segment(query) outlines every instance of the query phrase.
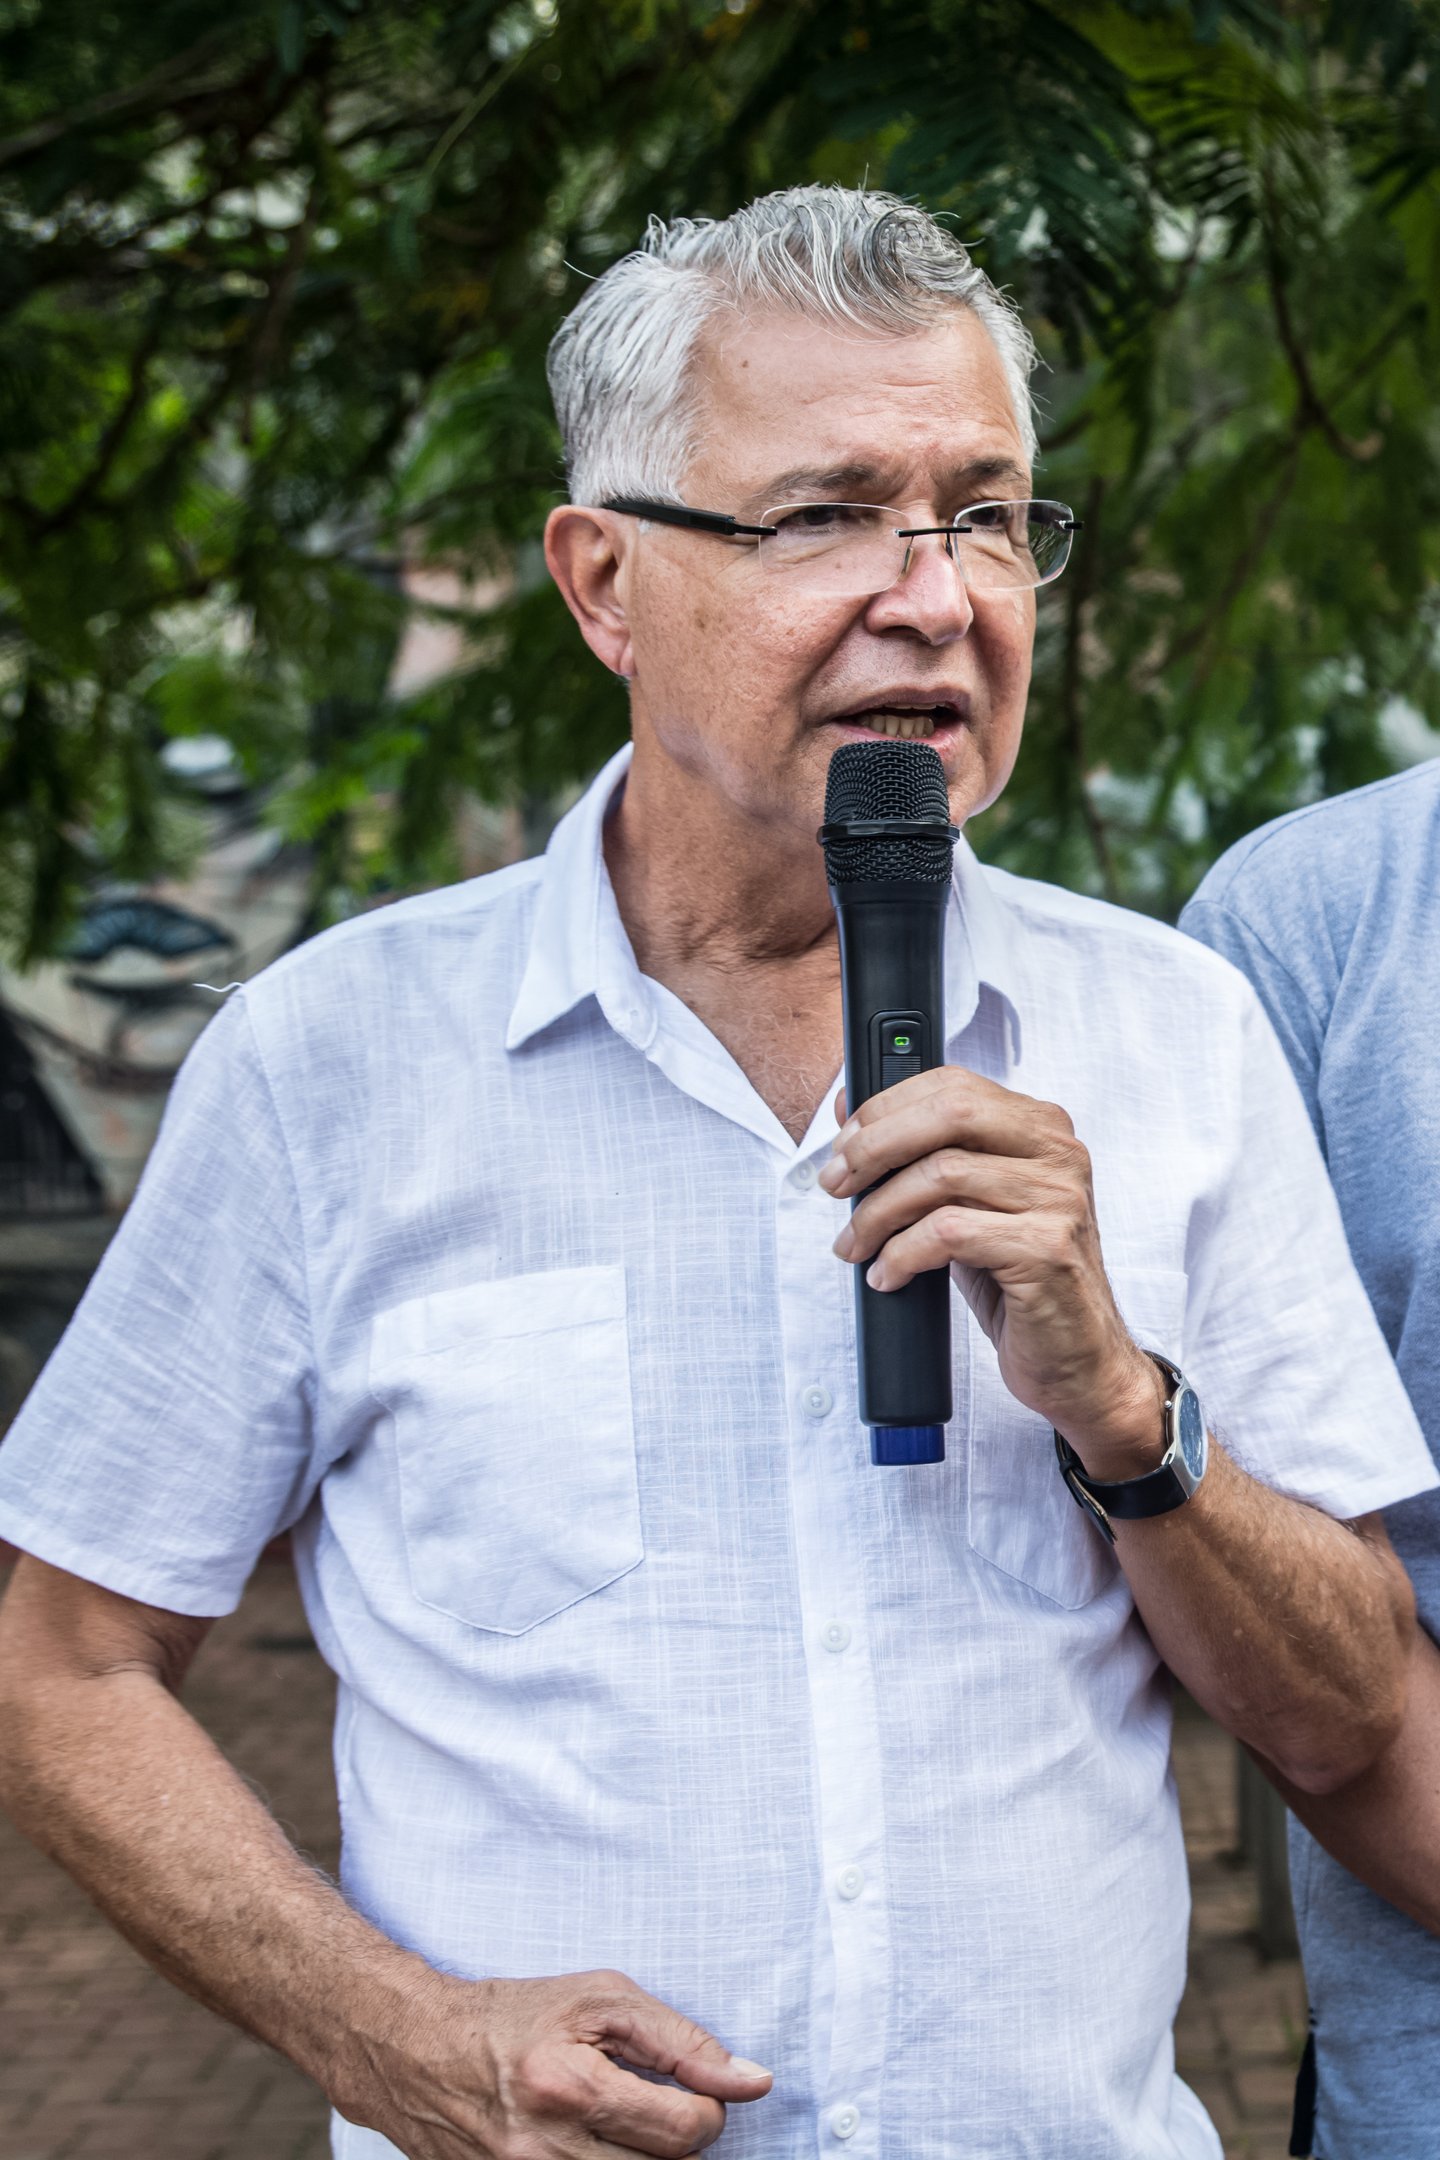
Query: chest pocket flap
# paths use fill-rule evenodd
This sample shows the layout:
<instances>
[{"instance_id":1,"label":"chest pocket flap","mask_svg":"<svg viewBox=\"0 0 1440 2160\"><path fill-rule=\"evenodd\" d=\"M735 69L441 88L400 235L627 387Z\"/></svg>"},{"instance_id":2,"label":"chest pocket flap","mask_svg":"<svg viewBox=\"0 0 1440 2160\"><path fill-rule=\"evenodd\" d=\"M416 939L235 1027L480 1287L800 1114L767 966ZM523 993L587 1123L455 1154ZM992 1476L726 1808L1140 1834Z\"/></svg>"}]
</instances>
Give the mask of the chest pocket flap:
<instances>
[{"instance_id":1,"label":"chest pocket flap","mask_svg":"<svg viewBox=\"0 0 1440 2160\"><path fill-rule=\"evenodd\" d=\"M643 1557L631 1401L624 1268L588 1265L468 1284L417 1297L376 1316L371 1332L370 1393L390 1412L396 1451L402 1520L412 1591L422 1602L475 1627L517 1636L604 1587L637 1566Z\"/></svg>"}]
</instances>

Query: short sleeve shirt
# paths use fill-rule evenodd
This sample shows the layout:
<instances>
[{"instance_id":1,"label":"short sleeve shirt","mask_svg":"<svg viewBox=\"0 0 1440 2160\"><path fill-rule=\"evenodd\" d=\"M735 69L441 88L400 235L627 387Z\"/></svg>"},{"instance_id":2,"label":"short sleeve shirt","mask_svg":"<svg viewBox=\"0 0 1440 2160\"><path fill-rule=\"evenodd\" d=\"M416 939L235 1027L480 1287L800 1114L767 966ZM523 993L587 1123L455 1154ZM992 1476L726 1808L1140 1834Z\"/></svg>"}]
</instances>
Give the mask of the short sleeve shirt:
<instances>
[{"instance_id":1,"label":"short sleeve shirt","mask_svg":"<svg viewBox=\"0 0 1440 2160\"><path fill-rule=\"evenodd\" d=\"M231 999L187 1061L141 1189L74 1322L0 1454L0 1534L64 1568L182 1613L228 1611L265 1539L290 1523L315 1636L340 1680L336 1747L347 1893L382 1929L457 1972L511 1977L615 1966L777 2073L769 2099L731 2112L722 2150L740 2160L850 2153L869 2160L1218 2160L1216 2133L1174 2072L1171 2026L1183 1981L1188 1889L1169 1756L1168 1684L1113 1555L1060 1482L1049 1428L1006 1393L988 1340L953 1298L955 1409L943 1465L877 1470L857 1414L851 1273L830 1250L847 1211L816 1183L836 1132L830 1091L798 1146L695 1014L638 970L606 876L600 833L623 753L557 830L545 858L348 923L289 956ZM1162 925L983 868L961 844L946 929L947 1055L1011 1088L1065 1105L1091 1151L1103 1245L1119 1304L1136 1337L1184 1363L1234 1454L1270 1485L1347 1518L1432 1485L1433 1466L1354 1271L1297 1086L1251 989L1231 966ZM375 2134L336 2124L341 2160L388 2155Z\"/></svg>"}]
</instances>

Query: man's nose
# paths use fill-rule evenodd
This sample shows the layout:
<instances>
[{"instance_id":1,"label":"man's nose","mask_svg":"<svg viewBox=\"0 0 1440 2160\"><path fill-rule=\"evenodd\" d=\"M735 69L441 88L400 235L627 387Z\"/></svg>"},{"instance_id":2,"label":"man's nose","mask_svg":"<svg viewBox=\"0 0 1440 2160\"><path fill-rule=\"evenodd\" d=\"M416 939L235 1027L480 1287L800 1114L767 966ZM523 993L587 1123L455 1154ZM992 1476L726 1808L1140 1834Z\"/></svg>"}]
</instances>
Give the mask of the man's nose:
<instances>
[{"instance_id":1,"label":"man's nose","mask_svg":"<svg viewBox=\"0 0 1440 2160\"><path fill-rule=\"evenodd\" d=\"M874 597L867 612L867 620L874 630L900 629L910 631L931 645L942 645L967 635L973 621L973 607L960 569L949 553L944 535L931 533L910 541L908 566L894 585Z\"/></svg>"}]
</instances>

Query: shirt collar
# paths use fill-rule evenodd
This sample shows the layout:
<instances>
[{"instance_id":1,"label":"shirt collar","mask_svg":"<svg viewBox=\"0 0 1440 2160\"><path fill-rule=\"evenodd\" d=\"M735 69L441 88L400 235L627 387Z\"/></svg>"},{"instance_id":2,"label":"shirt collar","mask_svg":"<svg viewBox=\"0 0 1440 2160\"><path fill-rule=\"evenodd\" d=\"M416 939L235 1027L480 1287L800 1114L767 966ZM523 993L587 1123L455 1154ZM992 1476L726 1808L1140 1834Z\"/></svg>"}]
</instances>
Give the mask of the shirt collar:
<instances>
[{"instance_id":1,"label":"shirt collar","mask_svg":"<svg viewBox=\"0 0 1440 2160\"><path fill-rule=\"evenodd\" d=\"M545 852L527 960L506 1032L506 1049L517 1049L593 994L613 1026L641 1048L654 1032L654 1011L616 905L603 853L604 818L629 766L634 746L628 743L608 761L584 795L556 825Z\"/></svg>"},{"instance_id":2,"label":"shirt collar","mask_svg":"<svg viewBox=\"0 0 1440 2160\"><path fill-rule=\"evenodd\" d=\"M652 1039L657 1023L654 998L637 964L615 901L603 854L603 821L629 766L634 745L627 744L606 764L588 790L556 826L545 853L527 959L508 1024L505 1048L514 1051L593 994L615 1030L642 1050ZM945 965L947 1037L952 1042L975 1017L983 986L997 995L1008 1010L1013 1054L1018 1057L1018 1011L1012 991L1019 973L1015 923L963 836L956 847Z\"/></svg>"}]
</instances>

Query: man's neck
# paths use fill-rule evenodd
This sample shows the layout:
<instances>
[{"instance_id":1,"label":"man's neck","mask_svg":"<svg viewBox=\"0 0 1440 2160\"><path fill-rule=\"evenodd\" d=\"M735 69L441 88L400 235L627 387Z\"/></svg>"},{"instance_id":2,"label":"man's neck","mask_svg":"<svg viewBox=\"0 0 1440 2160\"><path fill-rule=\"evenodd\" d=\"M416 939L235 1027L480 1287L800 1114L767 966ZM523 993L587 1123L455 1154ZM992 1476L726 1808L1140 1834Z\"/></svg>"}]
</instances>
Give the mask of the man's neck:
<instances>
[{"instance_id":1,"label":"man's neck","mask_svg":"<svg viewBox=\"0 0 1440 2160\"><path fill-rule=\"evenodd\" d=\"M778 823L763 829L759 847L755 819L685 783L655 775L644 760L633 767L605 825L605 853L617 905L642 972L680 997L728 1050L795 1139L801 1137L839 1067L841 1055L838 942L818 845L799 843L793 830Z\"/></svg>"}]
</instances>

